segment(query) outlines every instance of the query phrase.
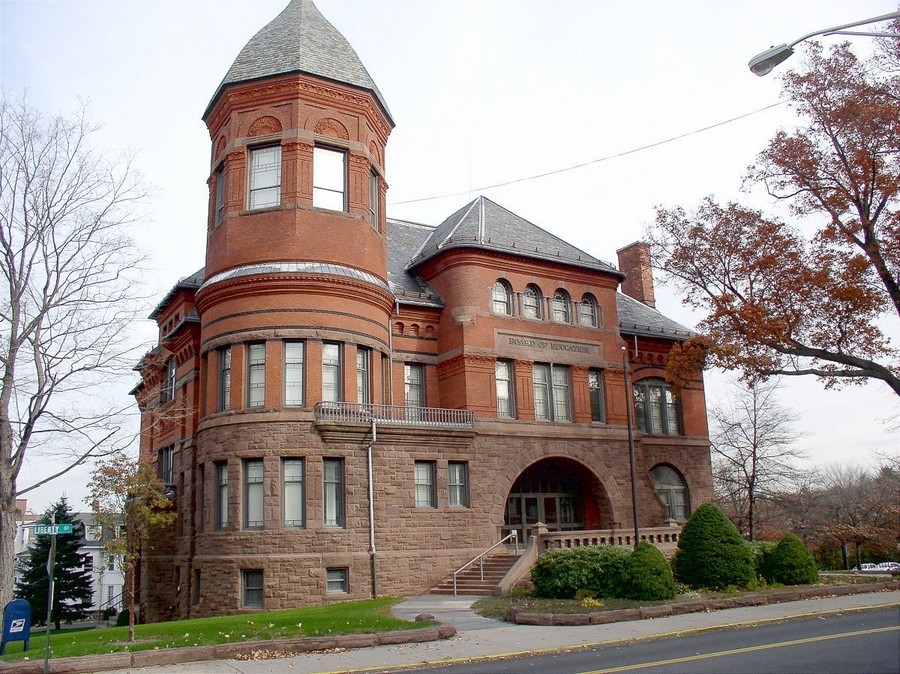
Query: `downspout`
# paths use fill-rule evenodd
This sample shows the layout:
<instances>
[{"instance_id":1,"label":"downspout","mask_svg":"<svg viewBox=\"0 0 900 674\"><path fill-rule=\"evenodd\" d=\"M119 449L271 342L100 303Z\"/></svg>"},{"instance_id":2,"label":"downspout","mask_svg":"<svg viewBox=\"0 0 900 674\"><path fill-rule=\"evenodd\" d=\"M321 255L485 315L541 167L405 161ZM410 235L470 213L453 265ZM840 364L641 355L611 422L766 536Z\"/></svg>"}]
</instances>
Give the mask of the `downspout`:
<instances>
[{"instance_id":1,"label":"downspout","mask_svg":"<svg viewBox=\"0 0 900 674\"><path fill-rule=\"evenodd\" d=\"M371 586L371 595L373 599L377 598L376 554L374 508L374 490L373 467L373 450L376 439L376 420L373 414L371 424L372 436L367 451L368 487L369 531L369 548L370 564Z\"/></svg>"}]
</instances>

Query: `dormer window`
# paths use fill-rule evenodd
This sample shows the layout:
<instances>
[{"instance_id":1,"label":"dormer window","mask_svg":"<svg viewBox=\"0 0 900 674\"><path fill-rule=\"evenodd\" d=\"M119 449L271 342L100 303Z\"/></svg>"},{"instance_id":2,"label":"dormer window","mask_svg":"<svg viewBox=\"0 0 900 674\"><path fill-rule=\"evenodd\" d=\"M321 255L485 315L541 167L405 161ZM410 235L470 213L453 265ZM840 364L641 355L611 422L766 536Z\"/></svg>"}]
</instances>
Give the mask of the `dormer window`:
<instances>
[{"instance_id":1,"label":"dormer window","mask_svg":"<svg viewBox=\"0 0 900 674\"><path fill-rule=\"evenodd\" d=\"M271 207L280 205L281 197L281 146L272 146L250 149L249 187L249 210Z\"/></svg>"},{"instance_id":2,"label":"dormer window","mask_svg":"<svg viewBox=\"0 0 900 674\"><path fill-rule=\"evenodd\" d=\"M316 146L314 150L313 163L313 206L334 211L347 211L347 169L346 152L326 147Z\"/></svg>"}]
</instances>

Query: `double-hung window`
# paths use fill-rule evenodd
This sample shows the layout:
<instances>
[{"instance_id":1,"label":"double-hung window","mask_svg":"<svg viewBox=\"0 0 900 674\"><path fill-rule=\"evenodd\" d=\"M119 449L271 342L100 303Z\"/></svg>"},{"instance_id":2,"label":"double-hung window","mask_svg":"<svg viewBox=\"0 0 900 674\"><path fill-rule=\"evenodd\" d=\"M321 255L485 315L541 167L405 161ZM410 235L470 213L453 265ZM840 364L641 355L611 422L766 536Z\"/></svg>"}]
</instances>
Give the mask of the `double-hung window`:
<instances>
[{"instance_id":1,"label":"double-hung window","mask_svg":"<svg viewBox=\"0 0 900 674\"><path fill-rule=\"evenodd\" d=\"M264 479L263 460L253 460L243 460L244 519L243 523L244 529L263 529Z\"/></svg>"},{"instance_id":2,"label":"double-hung window","mask_svg":"<svg viewBox=\"0 0 900 674\"><path fill-rule=\"evenodd\" d=\"M281 149L280 145L250 149L249 186L249 199L248 208L252 210L280 205L281 197Z\"/></svg>"},{"instance_id":3,"label":"double-hung window","mask_svg":"<svg viewBox=\"0 0 900 674\"><path fill-rule=\"evenodd\" d=\"M158 475L162 483L167 486L174 484L174 446L169 446L158 451Z\"/></svg>"},{"instance_id":4,"label":"double-hung window","mask_svg":"<svg viewBox=\"0 0 900 674\"><path fill-rule=\"evenodd\" d=\"M497 403L498 417L503 418L515 418L514 386L512 361L503 360L497 360L495 364L495 372Z\"/></svg>"},{"instance_id":5,"label":"double-hung window","mask_svg":"<svg viewBox=\"0 0 900 674\"><path fill-rule=\"evenodd\" d=\"M373 172L370 176L370 219L372 228L377 231L379 228L379 181L378 175Z\"/></svg>"},{"instance_id":6,"label":"double-hung window","mask_svg":"<svg viewBox=\"0 0 900 674\"><path fill-rule=\"evenodd\" d=\"M173 401L175 398L177 375L177 365L174 357L170 357L167 361L165 367L164 379L161 394L161 403L167 403Z\"/></svg>"},{"instance_id":7,"label":"double-hung window","mask_svg":"<svg viewBox=\"0 0 900 674\"><path fill-rule=\"evenodd\" d=\"M345 567L340 568L326 568L326 592L330 594L339 593L345 594L350 592L349 583L349 569Z\"/></svg>"},{"instance_id":8,"label":"double-hung window","mask_svg":"<svg viewBox=\"0 0 900 674\"><path fill-rule=\"evenodd\" d=\"M218 351L219 359L218 386L218 403L217 407L218 411L224 411L230 409L231 377L231 347L224 347Z\"/></svg>"},{"instance_id":9,"label":"double-hung window","mask_svg":"<svg viewBox=\"0 0 900 674\"><path fill-rule=\"evenodd\" d=\"M469 507L468 471L468 464L465 462L456 462L452 461L448 463L448 502L450 507Z\"/></svg>"},{"instance_id":10,"label":"double-hung window","mask_svg":"<svg viewBox=\"0 0 900 674\"><path fill-rule=\"evenodd\" d=\"M431 461L414 461L414 468L415 494L415 506L418 508L436 508L435 462Z\"/></svg>"},{"instance_id":11,"label":"double-hung window","mask_svg":"<svg viewBox=\"0 0 900 674\"><path fill-rule=\"evenodd\" d=\"M324 526L332 528L343 528L345 524L344 499L344 464L343 459L324 459L323 463L324 505Z\"/></svg>"},{"instance_id":12,"label":"double-hung window","mask_svg":"<svg viewBox=\"0 0 900 674\"><path fill-rule=\"evenodd\" d=\"M556 322L568 323L570 320L570 299L568 294L563 290L559 288L554 295L551 302L552 320Z\"/></svg>"},{"instance_id":13,"label":"double-hung window","mask_svg":"<svg viewBox=\"0 0 900 674\"><path fill-rule=\"evenodd\" d=\"M262 407L265 403L266 371L266 347L265 343L249 344L248 351L248 382L247 407Z\"/></svg>"},{"instance_id":14,"label":"double-hung window","mask_svg":"<svg viewBox=\"0 0 900 674\"><path fill-rule=\"evenodd\" d=\"M422 409L425 405L424 374L424 366L420 364L406 364L404 368L405 392L405 404L407 408L407 418L413 421L422 420L424 416Z\"/></svg>"},{"instance_id":15,"label":"double-hung window","mask_svg":"<svg viewBox=\"0 0 900 674\"><path fill-rule=\"evenodd\" d=\"M528 285L525 289L522 295L522 312L524 317L534 319L541 319L543 315L542 307L543 299L541 291L532 285Z\"/></svg>"},{"instance_id":16,"label":"double-hung window","mask_svg":"<svg viewBox=\"0 0 900 674\"><path fill-rule=\"evenodd\" d=\"M289 341L284 343L284 386L285 406L304 406L304 377L305 343L301 341Z\"/></svg>"},{"instance_id":17,"label":"double-hung window","mask_svg":"<svg viewBox=\"0 0 900 674\"><path fill-rule=\"evenodd\" d=\"M563 366L537 363L533 365L533 379L535 410L535 416L536 420L559 421L571 421L571 406L569 369Z\"/></svg>"},{"instance_id":18,"label":"double-hung window","mask_svg":"<svg viewBox=\"0 0 900 674\"><path fill-rule=\"evenodd\" d=\"M670 385L662 379L656 378L642 380L634 384L634 393L635 413L639 430L649 434L656 434L677 435L681 434L680 425L680 416L677 401Z\"/></svg>"},{"instance_id":19,"label":"double-hung window","mask_svg":"<svg viewBox=\"0 0 900 674\"><path fill-rule=\"evenodd\" d=\"M215 528L219 530L223 530L227 528L228 522L228 467L227 462L223 461L215 463L215 477L216 481L215 502Z\"/></svg>"},{"instance_id":20,"label":"double-hung window","mask_svg":"<svg viewBox=\"0 0 900 674\"><path fill-rule=\"evenodd\" d=\"M342 382L343 378L342 369L342 353L341 345L337 343L324 343L322 354L322 401L337 402L343 399L343 391Z\"/></svg>"},{"instance_id":21,"label":"double-hung window","mask_svg":"<svg viewBox=\"0 0 900 674\"><path fill-rule=\"evenodd\" d=\"M591 420L597 422L606 422L602 369L590 369L588 372L588 385L591 408Z\"/></svg>"},{"instance_id":22,"label":"double-hung window","mask_svg":"<svg viewBox=\"0 0 900 674\"><path fill-rule=\"evenodd\" d=\"M225 207L225 181L224 166L220 166L215 173L215 225L218 226L224 221Z\"/></svg>"},{"instance_id":23,"label":"double-hung window","mask_svg":"<svg viewBox=\"0 0 900 674\"><path fill-rule=\"evenodd\" d=\"M598 323L597 318L597 306L596 301L592 295L586 293L578 307L579 325L586 327L597 327Z\"/></svg>"},{"instance_id":24,"label":"double-hung window","mask_svg":"<svg viewBox=\"0 0 900 674\"><path fill-rule=\"evenodd\" d=\"M508 315L512 315L512 293L509 285L503 279L498 279L494 284L492 288L491 300L492 312L495 314Z\"/></svg>"},{"instance_id":25,"label":"double-hung window","mask_svg":"<svg viewBox=\"0 0 900 674\"><path fill-rule=\"evenodd\" d=\"M282 473L283 525L288 528L301 528L305 526L304 467L304 458L284 458L282 462Z\"/></svg>"},{"instance_id":26,"label":"double-hung window","mask_svg":"<svg viewBox=\"0 0 900 674\"><path fill-rule=\"evenodd\" d=\"M357 403L362 404L367 404L371 402L371 349L358 347L357 352Z\"/></svg>"},{"instance_id":27,"label":"double-hung window","mask_svg":"<svg viewBox=\"0 0 900 674\"><path fill-rule=\"evenodd\" d=\"M347 156L345 151L325 147L318 146L314 147L313 165L313 207L337 211L345 211L347 207Z\"/></svg>"}]
</instances>

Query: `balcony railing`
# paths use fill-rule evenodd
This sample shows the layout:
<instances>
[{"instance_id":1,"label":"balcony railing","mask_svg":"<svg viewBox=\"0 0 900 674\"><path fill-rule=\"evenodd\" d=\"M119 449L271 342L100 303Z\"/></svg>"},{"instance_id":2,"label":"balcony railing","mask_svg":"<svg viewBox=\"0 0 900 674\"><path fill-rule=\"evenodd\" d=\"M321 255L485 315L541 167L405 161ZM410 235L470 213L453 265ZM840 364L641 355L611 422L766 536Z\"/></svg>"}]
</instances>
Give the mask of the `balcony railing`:
<instances>
[{"instance_id":1,"label":"balcony railing","mask_svg":"<svg viewBox=\"0 0 900 674\"><path fill-rule=\"evenodd\" d=\"M468 410L425 407L413 407L375 404L362 404L339 402L319 402L314 408L316 421L364 424L369 424L374 420L379 425L403 425L423 427L462 428L474 428L474 413Z\"/></svg>"}]
</instances>

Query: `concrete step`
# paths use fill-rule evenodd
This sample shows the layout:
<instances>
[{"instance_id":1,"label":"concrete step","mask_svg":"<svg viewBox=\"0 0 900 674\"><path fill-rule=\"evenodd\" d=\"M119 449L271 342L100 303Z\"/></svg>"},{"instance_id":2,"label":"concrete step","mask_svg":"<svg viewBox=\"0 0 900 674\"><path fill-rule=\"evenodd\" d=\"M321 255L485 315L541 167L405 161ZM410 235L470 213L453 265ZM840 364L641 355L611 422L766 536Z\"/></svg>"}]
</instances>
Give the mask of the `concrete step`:
<instances>
[{"instance_id":1,"label":"concrete step","mask_svg":"<svg viewBox=\"0 0 900 674\"><path fill-rule=\"evenodd\" d=\"M458 594L490 596L495 594L495 589L518 559L519 555L505 554L497 554L484 559L483 574L479 564L475 564L468 568L457 576L456 585ZM429 594L453 594L453 578L451 574L449 577L430 590Z\"/></svg>"}]
</instances>

